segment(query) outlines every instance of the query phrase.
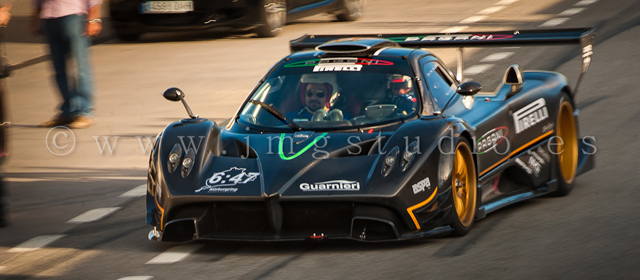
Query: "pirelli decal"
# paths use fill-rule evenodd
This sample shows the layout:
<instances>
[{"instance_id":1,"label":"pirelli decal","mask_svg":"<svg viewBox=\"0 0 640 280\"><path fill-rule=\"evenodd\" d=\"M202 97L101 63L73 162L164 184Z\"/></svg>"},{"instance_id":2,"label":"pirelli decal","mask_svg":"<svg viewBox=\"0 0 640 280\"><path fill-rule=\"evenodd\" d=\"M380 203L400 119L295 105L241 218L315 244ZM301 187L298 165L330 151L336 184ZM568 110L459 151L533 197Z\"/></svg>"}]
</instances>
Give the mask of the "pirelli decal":
<instances>
[{"instance_id":1,"label":"pirelli decal","mask_svg":"<svg viewBox=\"0 0 640 280\"><path fill-rule=\"evenodd\" d=\"M549 116L548 112L544 98L540 98L515 112L513 116L515 128L515 133L518 134L527 129L535 125L548 118Z\"/></svg>"},{"instance_id":2,"label":"pirelli decal","mask_svg":"<svg viewBox=\"0 0 640 280\"><path fill-rule=\"evenodd\" d=\"M333 58L331 59L321 59L319 63L314 67L313 72L324 72L345 71L361 71L363 66L357 63L357 58Z\"/></svg>"}]
</instances>

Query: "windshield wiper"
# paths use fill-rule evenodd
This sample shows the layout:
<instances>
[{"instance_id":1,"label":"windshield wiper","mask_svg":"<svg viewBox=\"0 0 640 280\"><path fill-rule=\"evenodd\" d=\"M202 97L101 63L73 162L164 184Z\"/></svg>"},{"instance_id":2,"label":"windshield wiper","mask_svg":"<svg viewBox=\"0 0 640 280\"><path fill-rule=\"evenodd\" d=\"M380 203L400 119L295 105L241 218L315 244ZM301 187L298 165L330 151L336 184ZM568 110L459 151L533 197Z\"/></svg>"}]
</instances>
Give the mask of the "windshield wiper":
<instances>
[{"instance_id":1,"label":"windshield wiper","mask_svg":"<svg viewBox=\"0 0 640 280\"><path fill-rule=\"evenodd\" d=\"M279 111L272 106L263 102L256 100L249 100L250 103L261 106L263 108L268 112L277 118L282 121L287 125L297 131L301 131L303 129Z\"/></svg>"}]
</instances>

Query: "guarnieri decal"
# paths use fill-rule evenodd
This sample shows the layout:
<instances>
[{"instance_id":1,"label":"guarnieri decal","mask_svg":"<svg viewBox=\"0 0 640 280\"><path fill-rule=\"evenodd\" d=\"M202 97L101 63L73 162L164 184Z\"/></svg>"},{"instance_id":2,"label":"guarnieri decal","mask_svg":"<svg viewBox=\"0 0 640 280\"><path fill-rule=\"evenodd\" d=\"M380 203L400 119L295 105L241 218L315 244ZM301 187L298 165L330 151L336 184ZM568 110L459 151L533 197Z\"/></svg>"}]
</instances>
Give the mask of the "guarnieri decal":
<instances>
[{"instance_id":1,"label":"guarnieri decal","mask_svg":"<svg viewBox=\"0 0 640 280\"><path fill-rule=\"evenodd\" d=\"M320 182L314 183L301 183L299 187L303 191L360 191L360 183L356 181L338 180L333 180L331 181Z\"/></svg>"}]
</instances>

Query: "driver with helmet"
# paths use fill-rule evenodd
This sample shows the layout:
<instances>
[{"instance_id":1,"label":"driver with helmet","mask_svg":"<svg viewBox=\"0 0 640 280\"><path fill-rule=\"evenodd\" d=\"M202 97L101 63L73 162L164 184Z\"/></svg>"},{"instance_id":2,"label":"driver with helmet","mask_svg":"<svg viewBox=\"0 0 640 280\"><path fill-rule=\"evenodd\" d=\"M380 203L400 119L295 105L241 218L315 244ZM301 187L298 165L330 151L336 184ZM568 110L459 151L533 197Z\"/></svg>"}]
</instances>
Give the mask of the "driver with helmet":
<instances>
[{"instance_id":1,"label":"driver with helmet","mask_svg":"<svg viewBox=\"0 0 640 280\"><path fill-rule=\"evenodd\" d=\"M406 115L415 111L417 99L415 93L413 89L413 83L411 77L405 75L397 74L393 74L388 77L388 82L387 86L388 90L387 97L382 103L391 103L397 105L397 111L402 114Z\"/></svg>"},{"instance_id":2,"label":"driver with helmet","mask_svg":"<svg viewBox=\"0 0 640 280\"><path fill-rule=\"evenodd\" d=\"M301 91L301 100L304 106L301 110L290 112L284 115L288 118L294 121L317 121L326 120L341 121L352 117L347 114L343 114L342 110L336 109L329 110L335 103L339 96L337 83L335 81L335 74L324 73L322 74L306 74L302 75L300 83Z\"/></svg>"}]
</instances>

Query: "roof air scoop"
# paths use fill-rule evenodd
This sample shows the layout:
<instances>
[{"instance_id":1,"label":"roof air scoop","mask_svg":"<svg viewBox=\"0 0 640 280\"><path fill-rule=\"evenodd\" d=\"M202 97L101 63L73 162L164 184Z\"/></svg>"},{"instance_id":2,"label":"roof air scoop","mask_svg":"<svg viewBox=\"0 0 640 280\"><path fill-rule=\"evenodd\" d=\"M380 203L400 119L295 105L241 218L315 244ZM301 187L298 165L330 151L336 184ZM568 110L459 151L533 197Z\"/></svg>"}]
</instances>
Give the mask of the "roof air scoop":
<instances>
[{"instance_id":1,"label":"roof air scoop","mask_svg":"<svg viewBox=\"0 0 640 280\"><path fill-rule=\"evenodd\" d=\"M389 47L400 47L397 43L386 39L368 38L345 38L343 39L333 40L326 43L320 45L315 48L317 51L321 51L329 53L356 53L367 52L371 51L374 52L382 48Z\"/></svg>"},{"instance_id":2,"label":"roof air scoop","mask_svg":"<svg viewBox=\"0 0 640 280\"><path fill-rule=\"evenodd\" d=\"M509 98L522 90L524 81L523 78L523 72L519 64L515 64L510 66L509 66L503 78L503 83L510 86L510 91L506 97Z\"/></svg>"}]
</instances>

